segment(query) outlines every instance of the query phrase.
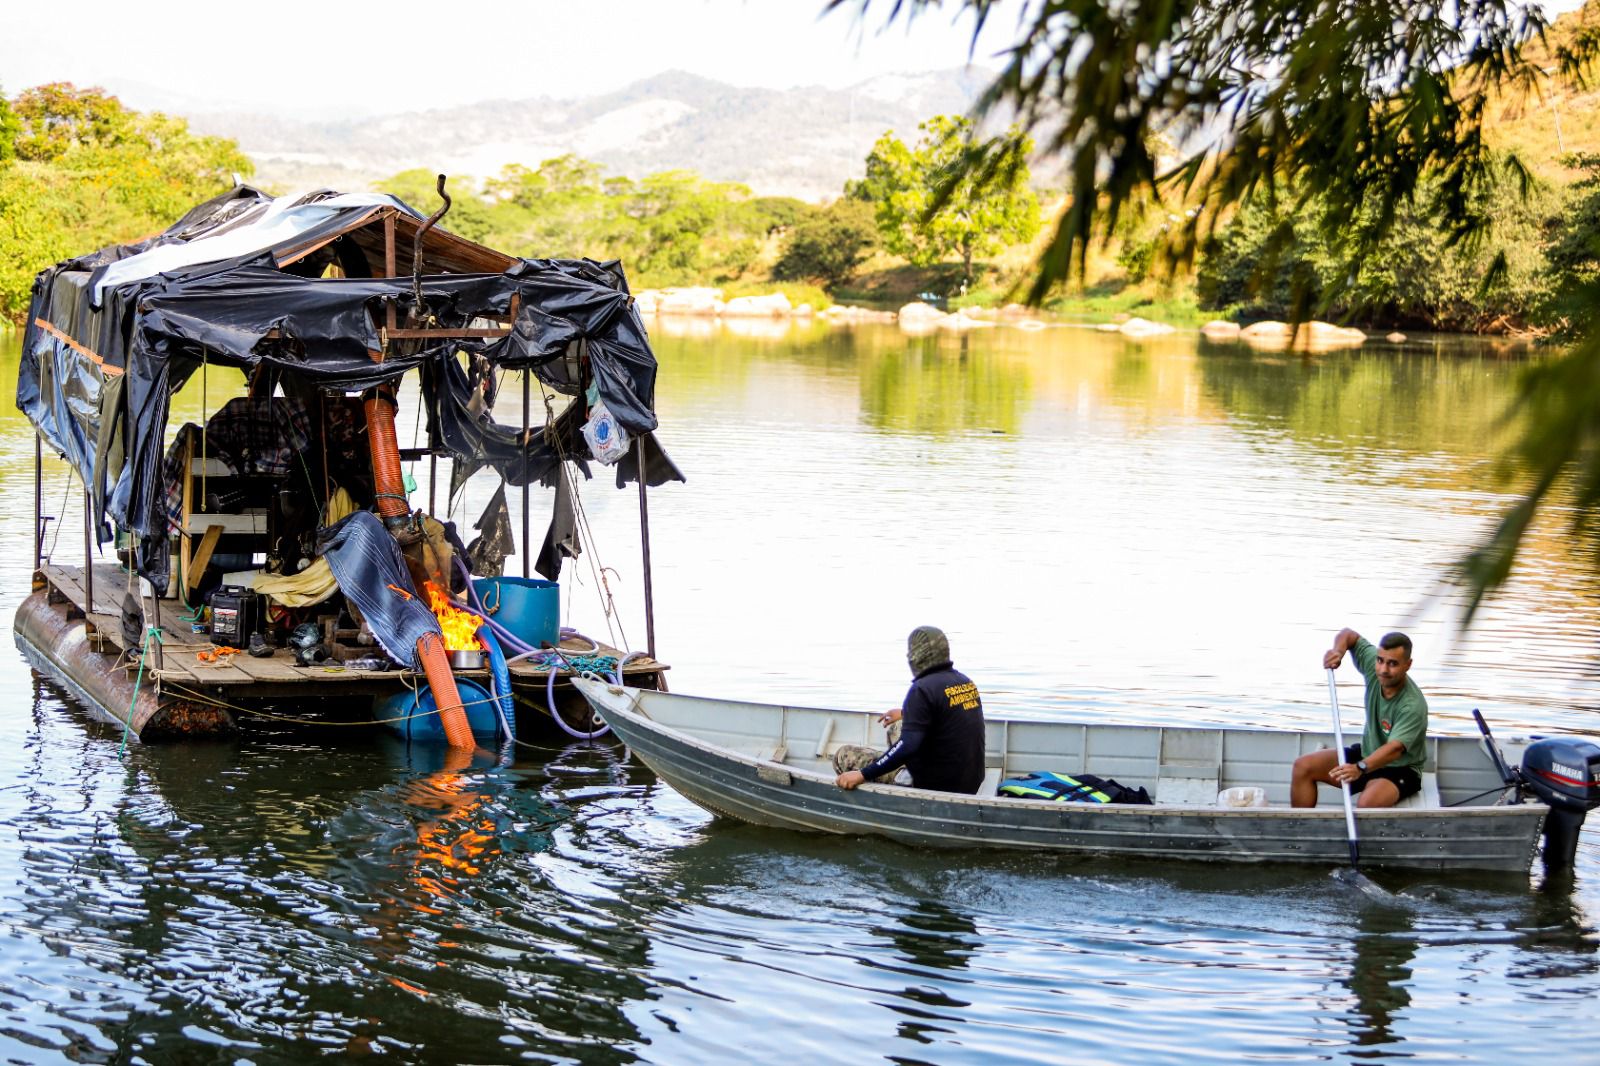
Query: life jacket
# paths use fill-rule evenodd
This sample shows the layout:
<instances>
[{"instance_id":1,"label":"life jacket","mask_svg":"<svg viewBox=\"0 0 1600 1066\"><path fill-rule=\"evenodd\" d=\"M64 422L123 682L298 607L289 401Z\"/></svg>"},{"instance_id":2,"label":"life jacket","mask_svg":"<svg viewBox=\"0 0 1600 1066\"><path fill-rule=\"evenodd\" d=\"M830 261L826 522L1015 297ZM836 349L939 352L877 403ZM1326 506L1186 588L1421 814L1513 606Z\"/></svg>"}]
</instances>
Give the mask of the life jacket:
<instances>
[{"instance_id":1,"label":"life jacket","mask_svg":"<svg viewBox=\"0 0 1600 1066\"><path fill-rule=\"evenodd\" d=\"M1130 788L1112 780L1085 773L1074 776L1046 771L1037 771L1018 777L1005 780L998 787L997 791L1000 795L1060 802L1140 804L1148 805L1152 802L1145 788Z\"/></svg>"}]
</instances>

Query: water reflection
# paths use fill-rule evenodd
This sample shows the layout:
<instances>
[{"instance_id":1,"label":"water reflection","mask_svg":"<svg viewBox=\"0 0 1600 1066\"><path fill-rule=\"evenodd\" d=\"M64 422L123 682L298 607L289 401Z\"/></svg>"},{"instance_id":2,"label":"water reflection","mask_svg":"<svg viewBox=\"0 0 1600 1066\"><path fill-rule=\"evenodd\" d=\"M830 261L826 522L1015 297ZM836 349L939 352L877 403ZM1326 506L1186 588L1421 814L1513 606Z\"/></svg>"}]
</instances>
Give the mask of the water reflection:
<instances>
[{"instance_id":1,"label":"water reflection","mask_svg":"<svg viewBox=\"0 0 1600 1066\"><path fill-rule=\"evenodd\" d=\"M1362 1047L1395 1043L1400 1039L1394 1029L1394 1022L1411 1004L1411 964L1417 952L1417 944L1409 912L1405 907L1381 905L1366 907L1360 915L1358 931L1352 942L1353 951L1346 985L1354 997L1354 1015L1351 1020L1353 1042Z\"/></svg>"},{"instance_id":2,"label":"water reflection","mask_svg":"<svg viewBox=\"0 0 1600 1066\"><path fill-rule=\"evenodd\" d=\"M258 731L235 743L129 748L33 681L19 660L0 685L19 713L0 720L0 815L14 834L0 848L0 927L7 936L0 1057L163 1061L179 1046L195 1061L292 1062L369 1053L396 1061L713 1061L729 1057L978 1062L1084 1058L1169 1062L1440 1054L1496 1060L1524 1052L1523 1024L1596 1040L1598 848L1587 832L1574 880L1532 891L1525 879L1393 879L1390 910L1335 892L1320 871L1191 868L906 849L715 823L609 745L559 745L455 764L381 736ZM1302 357L1166 337L1136 343L1080 329L905 336L896 328L756 325L747 331L657 337L663 440L692 480L650 496L658 631L675 690L874 707L904 692L903 633L939 621L997 709L1143 720L1324 726L1320 653L1333 627L1387 625L1432 589L1436 573L1505 501L1489 483L1494 420L1513 391L1517 357L1409 346ZM1600 593L1590 563L1559 531L1540 531L1515 585L1466 639L1453 636L1448 599L1421 620L1418 672L1442 727L1470 730L1469 709L1481 705L1500 731L1592 728ZM583 499L629 623L640 617L636 498L598 480ZM27 500L33 443L17 412L0 407L0 489ZM26 589L29 560L0 555L0 605L8 613ZM563 621L603 634L606 623L585 616L589 574L572 573ZM26 507L0 514L5 541L26 544ZM0 333L0 373L15 370L15 344Z\"/></svg>"}]
</instances>

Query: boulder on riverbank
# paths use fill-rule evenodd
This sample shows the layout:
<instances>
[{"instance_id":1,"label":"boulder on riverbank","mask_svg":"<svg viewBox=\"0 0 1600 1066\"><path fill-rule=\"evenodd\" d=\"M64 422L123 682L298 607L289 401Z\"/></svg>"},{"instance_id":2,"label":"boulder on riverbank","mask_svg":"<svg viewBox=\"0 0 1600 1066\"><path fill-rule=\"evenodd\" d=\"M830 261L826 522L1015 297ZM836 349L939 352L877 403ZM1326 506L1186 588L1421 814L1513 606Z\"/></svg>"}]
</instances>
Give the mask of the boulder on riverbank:
<instances>
[{"instance_id":1,"label":"boulder on riverbank","mask_svg":"<svg viewBox=\"0 0 1600 1066\"><path fill-rule=\"evenodd\" d=\"M643 314L713 316L720 314L725 306L720 289L708 287L687 287L653 290L642 290L634 294L635 307Z\"/></svg>"},{"instance_id":2,"label":"boulder on riverbank","mask_svg":"<svg viewBox=\"0 0 1600 1066\"><path fill-rule=\"evenodd\" d=\"M1242 329L1239 334L1240 339L1256 347L1275 349L1291 348L1306 350L1325 350L1334 348L1360 346L1367 338L1362 331L1319 321L1303 322L1298 329L1284 322L1270 320L1255 323Z\"/></svg>"},{"instance_id":3,"label":"boulder on riverbank","mask_svg":"<svg viewBox=\"0 0 1600 1066\"><path fill-rule=\"evenodd\" d=\"M1149 337L1173 333L1175 328L1169 324L1147 320L1139 317L1131 317L1119 325L1118 329L1123 335L1136 338Z\"/></svg>"},{"instance_id":4,"label":"boulder on riverbank","mask_svg":"<svg viewBox=\"0 0 1600 1066\"><path fill-rule=\"evenodd\" d=\"M833 305L819 312L820 317L833 322L893 322L898 318L895 311L877 310L855 306L841 305Z\"/></svg>"},{"instance_id":5,"label":"boulder on riverbank","mask_svg":"<svg viewBox=\"0 0 1600 1066\"><path fill-rule=\"evenodd\" d=\"M786 317L794 313L794 309L786 295L782 291L769 294L738 297L725 302L720 313L726 317L759 317L763 318ZM805 305L808 313L810 305Z\"/></svg>"},{"instance_id":6,"label":"boulder on riverbank","mask_svg":"<svg viewBox=\"0 0 1600 1066\"><path fill-rule=\"evenodd\" d=\"M1235 340L1239 338L1242 328L1238 323L1220 320L1213 320L1204 324L1200 329L1201 334L1209 339L1216 340Z\"/></svg>"}]
</instances>

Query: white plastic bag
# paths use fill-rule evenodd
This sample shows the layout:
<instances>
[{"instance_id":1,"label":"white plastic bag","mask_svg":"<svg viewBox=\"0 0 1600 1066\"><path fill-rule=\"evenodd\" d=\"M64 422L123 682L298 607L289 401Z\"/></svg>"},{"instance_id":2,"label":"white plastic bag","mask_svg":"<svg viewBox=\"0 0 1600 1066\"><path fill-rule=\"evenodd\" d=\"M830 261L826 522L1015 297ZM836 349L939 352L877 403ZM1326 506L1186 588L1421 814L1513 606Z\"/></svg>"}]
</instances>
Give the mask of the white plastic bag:
<instances>
[{"instance_id":1,"label":"white plastic bag","mask_svg":"<svg viewBox=\"0 0 1600 1066\"><path fill-rule=\"evenodd\" d=\"M627 453L629 446L629 438L627 432L617 421L603 402L597 401L591 407L589 417L582 429L582 433L594 458L603 465L613 465Z\"/></svg>"},{"instance_id":2,"label":"white plastic bag","mask_svg":"<svg viewBox=\"0 0 1600 1066\"><path fill-rule=\"evenodd\" d=\"M1218 796L1218 804L1223 807L1240 808L1266 807L1268 805L1264 789L1257 787L1239 786L1222 790Z\"/></svg>"}]
</instances>

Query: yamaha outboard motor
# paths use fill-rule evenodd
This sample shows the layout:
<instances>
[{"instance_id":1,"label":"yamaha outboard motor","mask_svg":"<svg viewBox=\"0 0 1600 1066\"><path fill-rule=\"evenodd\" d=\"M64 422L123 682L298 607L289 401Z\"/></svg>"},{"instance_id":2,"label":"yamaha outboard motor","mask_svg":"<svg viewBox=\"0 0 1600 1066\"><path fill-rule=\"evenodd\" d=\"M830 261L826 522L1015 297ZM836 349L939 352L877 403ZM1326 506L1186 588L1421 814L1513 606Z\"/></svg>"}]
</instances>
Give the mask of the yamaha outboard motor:
<instances>
[{"instance_id":1,"label":"yamaha outboard motor","mask_svg":"<svg viewBox=\"0 0 1600 1066\"><path fill-rule=\"evenodd\" d=\"M1551 807L1544 824L1544 860L1547 869L1564 869L1573 866L1579 834L1588 811L1600 805L1600 745L1577 738L1547 738L1535 741L1525 750L1519 774L1521 786Z\"/></svg>"}]
</instances>

